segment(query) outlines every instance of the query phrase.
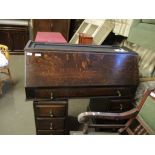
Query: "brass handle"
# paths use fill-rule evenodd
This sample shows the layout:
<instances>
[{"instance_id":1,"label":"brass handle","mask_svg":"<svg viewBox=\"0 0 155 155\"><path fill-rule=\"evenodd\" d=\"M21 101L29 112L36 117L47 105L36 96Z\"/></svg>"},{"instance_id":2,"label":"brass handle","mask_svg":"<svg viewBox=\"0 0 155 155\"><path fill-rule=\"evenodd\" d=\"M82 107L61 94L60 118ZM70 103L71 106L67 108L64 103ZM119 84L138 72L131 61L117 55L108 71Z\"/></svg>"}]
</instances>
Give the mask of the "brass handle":
<instances>
[{"instance_id":1,"label":"brass handle","mask_svg":"<svg viewBox=\"0 0 155 155\"><path fill-rule=\"evenodd\" d=\"M124 109L123 108L123 105L121 103L120 105L120 110Z\"/></svg>"},{"instance_id":2,"label":"brass handle","mask_svg":"<svg viewBox=\"0 0 155 155\"><path fill-rule=\"evenodd\" d=\"M50 130L54 129L53 128L53 124L51 122L50 124Z\"/></svg>"},{"instance_id":3,"label":"brass handle","mask_svg":"<svg viewBox=\"0 0 155 155\"><path fill-rule=\"evenodd\" d=\"M54 116L52 110L50 110L49 113L50 117L53 117Z\"/></svg>"},{"instance_id":4,"label":"brass handle","mask_svg":"<svg viewBox=\"0 0 155 155\"><path fill-rule=\"evenodd\" d=\"M51 99L53 99L53 93L51 91Z\"/></svg>"},{"instance_id":5,"label":"brass handle","mask_svg":"<svg viewBox=\"0 0 155 155\"><path fill-rule=\"evenodd\" d=\"M53 23L50 24L51 29L51 31L53 27Z\"/></svg>"},{"instance_id":6,"label":"brass handle","mask_svg":"<svg viewBox=\"0 0 155 155\"><path fill-rule=\"evenodd\" d=\"M117 89L118 96L122 96L120 91L118 90Z\"/></svg>"}]
</instances>

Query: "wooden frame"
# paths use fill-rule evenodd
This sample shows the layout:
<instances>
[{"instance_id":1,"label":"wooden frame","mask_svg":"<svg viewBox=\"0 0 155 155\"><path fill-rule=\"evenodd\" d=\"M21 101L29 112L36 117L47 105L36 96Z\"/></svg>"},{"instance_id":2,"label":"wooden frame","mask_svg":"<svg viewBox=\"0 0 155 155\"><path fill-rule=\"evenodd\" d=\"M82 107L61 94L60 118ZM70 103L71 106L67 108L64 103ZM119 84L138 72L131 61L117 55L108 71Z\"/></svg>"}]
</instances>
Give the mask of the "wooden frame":
<instances>
[{"instance_id":1,"label":"wooden frame","mask_svg":"<svg viewBox=\"0 0 155 155\"><path fill-rule=\"evenodd\" d=\"M6 77L2 78L0 78L0 95L2 95L2 90L3 82L7 80L10 80L13 85L13 82L9 67L8 64L7 66L1 67L0 68L0 73L2 73L6 75ZM9 61L9 54L8 47L4 45L0 44L0 48L4 54L7 60L8 59Z\"/></svg>"}]
</instances>

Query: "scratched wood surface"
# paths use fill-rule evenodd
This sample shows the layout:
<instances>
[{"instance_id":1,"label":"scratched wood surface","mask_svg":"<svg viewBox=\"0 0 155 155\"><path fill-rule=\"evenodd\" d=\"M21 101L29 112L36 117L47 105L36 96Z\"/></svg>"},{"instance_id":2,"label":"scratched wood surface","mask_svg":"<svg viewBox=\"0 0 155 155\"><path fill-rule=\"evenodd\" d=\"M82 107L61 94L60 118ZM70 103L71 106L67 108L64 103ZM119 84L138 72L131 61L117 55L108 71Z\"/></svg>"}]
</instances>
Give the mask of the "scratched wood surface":
<instances>
[{"instance_id":1,"label":"scratched wood surface","mask_svg":"<svg viewBox=\"0 0 155 155\"><path fill-rule=\"evenodd\" d=\"M137 56L133 55L125 54L118 54L104 53L86 52L88 53L82 52L67 52L47 51L45 52L41 52L41 56L36 56L34 55L26 57L26 86L31 87L64 86L87 86L118 85L136 85L138 81L138 73Z\"/></svg>"}]
</instances>

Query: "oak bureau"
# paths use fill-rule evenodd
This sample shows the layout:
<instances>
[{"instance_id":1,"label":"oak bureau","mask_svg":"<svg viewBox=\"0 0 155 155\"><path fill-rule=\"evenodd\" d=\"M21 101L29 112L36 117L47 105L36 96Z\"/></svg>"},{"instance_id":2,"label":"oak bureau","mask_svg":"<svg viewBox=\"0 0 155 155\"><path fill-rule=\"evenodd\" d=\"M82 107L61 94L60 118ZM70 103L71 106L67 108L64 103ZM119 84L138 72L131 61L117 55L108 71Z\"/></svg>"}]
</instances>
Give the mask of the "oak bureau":
<instances>
[{"instance_id":1,"label":"oak bureau","mask_svg":"<svg viewBox=\"0 0 155 155\"><path fill-rule=\"evenodd\" d=\"M109 111L123 111L131 109L134 105L132 104L133 102L136 89L139 82L138 63L138 55L135 53L127 49L114 46L81 45L53 43L37 42L29 41L25 48L25 85L26 99L33 101L36 126L36 134L69 134L68 123L68 99L73 98L104 98L109 100Z\"/></svg>"}]
</instances>

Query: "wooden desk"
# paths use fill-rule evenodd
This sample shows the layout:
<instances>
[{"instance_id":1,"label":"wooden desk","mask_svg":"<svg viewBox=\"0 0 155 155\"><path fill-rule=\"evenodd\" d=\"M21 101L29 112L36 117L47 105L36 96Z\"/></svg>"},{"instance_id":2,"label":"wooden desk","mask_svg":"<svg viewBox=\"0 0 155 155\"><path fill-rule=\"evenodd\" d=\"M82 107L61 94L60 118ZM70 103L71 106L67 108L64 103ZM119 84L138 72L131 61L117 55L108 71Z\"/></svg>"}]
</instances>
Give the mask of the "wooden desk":
<instances>
[{"instance_id":1,"label":"wooden desk","mask_svg":"<svg viewBox=\"0 0 155 155\"><path fill-rule=\"evenodd\" d=\"M25 83L26 99L28 100L32 100L38 104L34 103L35 107L35 112L39 105L40 104L44 107L45 113L41 114L42 109L35 113L36 119L37 134L50 133L61 133L57 130L66 131L68 126L67 124L67 103L69 98L91 98L100 97L109 99L111 103L108 111L123 111L132 108L132 102L139 81L138 70L138 55L134 52L121 49L119 47L105 46L94 46L62 44L57 44L37 42L29 42L25 48L25 53L26 61L25 65L26 69L26 79ZM55 101L59 102L55 109L66 109L64 114L64 111L59 115L56 114L57 112L52 108L49 111L48 107L54 107ZM64 107L58 108L62 101ZM57 126L57 122L60 125L62 126ZM57 120L53 120L54 117ZM67 132L63 132L64 135ZM44 101L48 101L48 103ZM58 118L56 117L61 116Z\"/></svg>"}]
</instances>

